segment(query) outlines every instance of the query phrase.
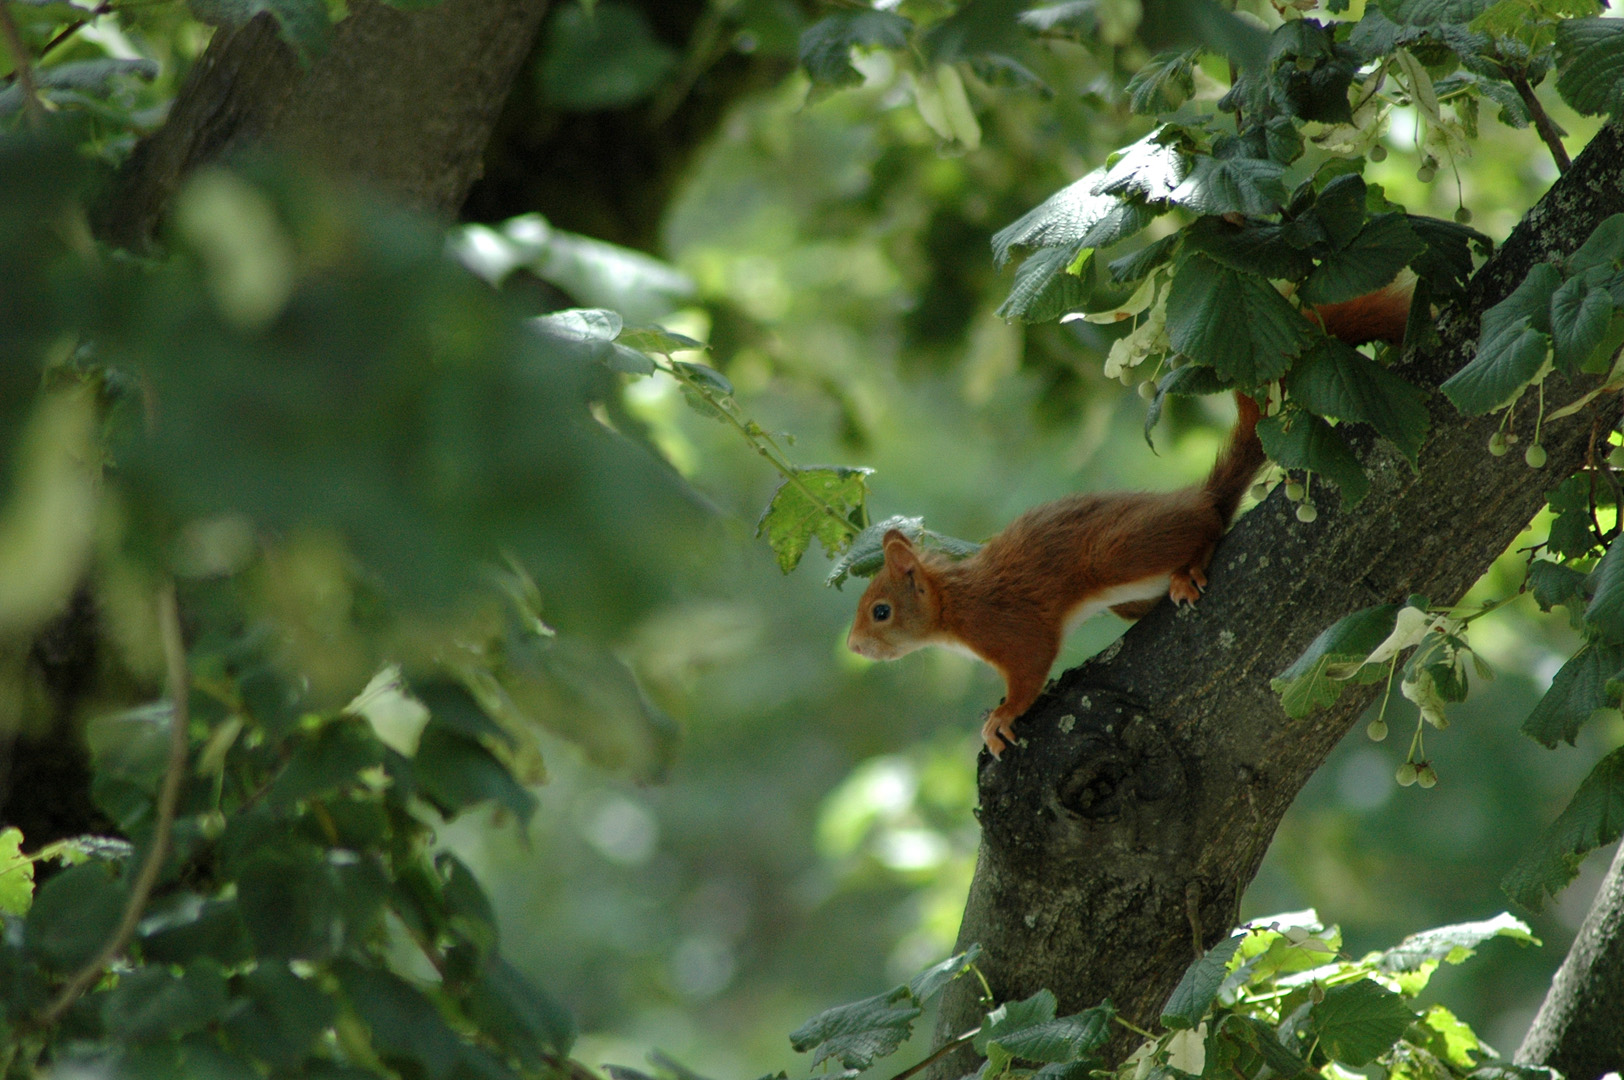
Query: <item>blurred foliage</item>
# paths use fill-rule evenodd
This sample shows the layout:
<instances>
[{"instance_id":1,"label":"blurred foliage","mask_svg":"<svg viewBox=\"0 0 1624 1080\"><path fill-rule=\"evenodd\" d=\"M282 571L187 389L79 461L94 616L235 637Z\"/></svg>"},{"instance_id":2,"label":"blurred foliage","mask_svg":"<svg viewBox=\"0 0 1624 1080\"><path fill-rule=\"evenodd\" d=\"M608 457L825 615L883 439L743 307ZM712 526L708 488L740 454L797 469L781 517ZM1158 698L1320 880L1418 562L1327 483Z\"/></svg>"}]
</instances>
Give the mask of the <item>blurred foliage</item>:
<instances>
[{"instance_id":1,"label":"blurred foliage","mask_svg":"<svg viewBox=\"0 0 1624 1080\"><path fill-rule=\"evenodd\" d=\"M1357 227L1470 208L1474 228L1501 238L1555 175L1537 135L1492 78L1394 2L1367 22L1411 53L1385 70L1407 90L1278 173L1222 158L1208 124L1230 75L1226 61L1189 52L1188 31L1246 57L1251 34L1202 25L1202 4L907 4L816 22L773 0L712 5L704 40L674 41L643 5L556 4L525 86L559 111L674 107L720 52L802 56L811 72L738 102L664 209L663 259L555 227L536 215L444 234L269 161L197 176L174 208L161 260L103 250L86 225L109 166L155 124L213 25L268 11L307 59L326 46L327 5L117 4L101 14L66 3L7 4L35 61L36 109L13 76L0 94L0 469L0 719L19 739L64 718L91 746L95 806L130 843L0 834L1 964L12 1068L26 1070L52 1034L29 1024L114 925L150 849L174 703L157 699L165 658L154 607L165 578L177 581L191 672L188 774L155 898L121 969L71 1006L48 1053L155 1074L527 1075L665 1052L656 1074L746 1076L797 1064L785 1035L817 1008L903 979L951 947L975 851L973 716L996 696L992 675L952 654L875 667L842 651L850 598L779 573L821 524L831 553L870 520L899 516L978 540L1031 504L1080 488L1168 487L1204 474L1226 418L1206 401L1157 395L1157 458L1106 364L1132 322L1005 323L1011 283L989 256L990 237L1147 134L1170 111L1204 177L1157 218L1121 217L1158 242L1209 211L1252 212L1317 174L1310 203L1324 227L1331 159L1363 158ZM1605 709L1565 728L1580 752L1538 754L1514 730L1579 641L1569 621L1520 601L1474 622L1471 644L1501 675L1448 712L1462 730L1429 749L1437 789L1396 788L1397 754L1350 739L1298 801L1246 903L1251 911L1316 906L1340 921L1355 955L1423 926L1487 917L1503 904L1496 885L1596 760L1624 742L1624 721ZM1581 888L1532 922L1545 950L1496 949L1432 984L1490 1042L1514 1043L1580 917ZM1574 107L1606 107L1617 93L1594 60L1610 28L1573 30L1538 4L1526 29L1502 3L1470 31L1508 55L1526 32L1527 78L1564 66ZM1347 22L1274 56L1280 101L1328 126L1351 86ZM103 646L71 716L58 719L34 640L90 596ZM1589 500L1560 490L1522 545L1547 544L1547 599L1599 567ZM1120 306L1104 252L1071 274L1080 251L1030 255L1015 283L1057 317L1089 297ZM785 479L815 465L842 502L835 517L785 496L774 551L749 535ZM1120 632L1108 617L1075 633L1060 663L1074 664ZM1483 599L1515 594L1527 559L1511 554L1480 585ZM1595 125L1543 90L1541 99L1578 146ZM1383 722L1421 724L1420 710L1396 697ZM1042 214L1007 240L1043 250ZM1273 5L1241 5L1278 27Z\"/></svg>"}]
</instances>

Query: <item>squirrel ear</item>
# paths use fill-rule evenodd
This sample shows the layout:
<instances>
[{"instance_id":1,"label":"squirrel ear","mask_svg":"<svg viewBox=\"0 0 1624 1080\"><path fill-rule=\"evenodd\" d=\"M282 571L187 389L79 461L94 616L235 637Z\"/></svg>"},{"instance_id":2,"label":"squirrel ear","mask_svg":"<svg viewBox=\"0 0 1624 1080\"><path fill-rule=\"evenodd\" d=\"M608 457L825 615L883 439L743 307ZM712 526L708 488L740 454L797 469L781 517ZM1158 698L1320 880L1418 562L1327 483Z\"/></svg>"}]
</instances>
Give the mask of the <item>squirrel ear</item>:
<instances>
[{"instance_id":1,"label":"squirrel ear","mask_svg":"<svg viewBox=\"0 0 1624 1080\"><path fill-rule=\"evenodd\" d=\"M901 575L911 572L918 564L918 555L910 540L900 530L892 529L886 532L883 539L883 548L886 568L894 574Z\"/></svg>"}]
</instances>

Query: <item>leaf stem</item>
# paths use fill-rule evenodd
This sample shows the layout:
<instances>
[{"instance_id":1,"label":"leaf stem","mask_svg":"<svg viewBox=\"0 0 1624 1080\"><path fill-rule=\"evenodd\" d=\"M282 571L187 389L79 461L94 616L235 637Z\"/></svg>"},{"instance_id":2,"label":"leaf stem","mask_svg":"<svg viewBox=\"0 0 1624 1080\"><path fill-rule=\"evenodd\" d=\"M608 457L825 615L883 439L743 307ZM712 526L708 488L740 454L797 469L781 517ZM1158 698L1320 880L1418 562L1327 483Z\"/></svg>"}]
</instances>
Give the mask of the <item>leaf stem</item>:
<instances>
[{"instance_id":1,"label":"leaf stem","mask_svg":"<svg viewBox=\"0 0 1624 1080\"><path fill-rule=\"evenodd\" d=\"M906 1080L945 1057L950 1053L974 1039L982 1029L978 1026L948 1041L920 1062L895 1075L891 1080Z\"/></svg>"},{"instance_id":2,"label":"leaf stem","mask_svg":"<svg viewBox=\"0 0 1624 1080\"><path fill-rule=\"evenodd\" d=\"M1550 151L1560 172L1566 172L1571 165L1571 160L1561 140L1564 132L1552 119L1537 98L1525 72L1520 70L1506 70L1503 66L1502 70L1515 88L1532 119L1537 132Z\"/></svg>"},{"instance_id":3,"label":"leaf stem","mask_svg":"<svg viewBox=\"0 0 1624 1080\"><path fill-rule=\"evenodd\" d=\"M45 119L44 108L38 96L38 89L34 74L33 61L23 41L10 9L9 0L0 0L0 36L4 37L5 43L13 58L15 75L23 97L24 108L32 127L38 129L43 126Z\"/></svg>"},{"instance_id":4,"label":"leaf stem","mask_svg":"<svg viewBox=\"0 0 1624 1080\"><path fill-rule=\"evenodd\" d=\"M1119 1015L1113 1014L1112 1019L1121 1026L1130 1031L1144 1038L1155 1040L1157 1036L1141 1027L1123 1018Z\"/></svg>"},{"instance_id":5,"label":"leaf stem","mask_svg":"<svg viewBox=\"0 0 1624 1080\"><path fill-rule=\"evenodd\" d=\"M166 664L166 677L172 707L168 761L156 804L156 817L149 849L133 885L120 924L101 950L70 979L53 1003L38 1018L45 1026L56 1024L77 999L100 977L112 960L122 952L131 940L158 878L167 854L181 786L186 772L189 719L189 673L173 582L168 582L158 596L158 616L160 639Z\"/></svg>"}]
</instances>

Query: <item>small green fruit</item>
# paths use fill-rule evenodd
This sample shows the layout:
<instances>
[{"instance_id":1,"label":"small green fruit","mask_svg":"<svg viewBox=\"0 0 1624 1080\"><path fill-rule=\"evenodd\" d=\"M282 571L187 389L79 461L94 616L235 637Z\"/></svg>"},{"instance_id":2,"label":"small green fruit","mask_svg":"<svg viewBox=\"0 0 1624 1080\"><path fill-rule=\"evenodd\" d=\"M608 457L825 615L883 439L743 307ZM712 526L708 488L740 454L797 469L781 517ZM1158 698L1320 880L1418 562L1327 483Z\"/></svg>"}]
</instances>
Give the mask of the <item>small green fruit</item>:
<instances>
[{"instance_id":1,"label":"small green fruit","mask_svg":"<svg viewBox=\"0 0 1624 1080\"><path fill-rule=\"evenodd\" d=\"M1472 221L1473 215L1470 209L1464 206L1459 206L1454 214L1454 220L1458 223L1465 225Z\"/></svg>"},{"instance_id":2,"label":"small green fruit","mask_svg":"<svg viewBox=\"0 0 1624 1080\"><path fill-rule=\"evenodd\" d=\"M1537 469L1543 468L1547 462L1548 455L1545 449L1539 444L1533 444L1528 447L1524 455L1525 462L1530 468Z\"/></svg>"},{"instance_id":3,"label":"small green fruit","mask_svg":"<svg viewBox=\"0 0 1624 1080\"><path fill-rule=\"evenodd\" d=\"M1305 523L1311 523L1317 519L1317 510L1313 504L1309 503L1303 503L1296 509L1296 516L1299 521Z\"/></svg>"},{"instance_id":4,"label":"small green fruit","mask_svg":"<svg viewBox=\"0 0 1624 1080\"><path fill-rule=\"evenodd\" d=\"M1384 720L1378 719L1371 722L1367 727L1367 736L1373 741L1380 742L1385 740L1390 732L1387 724Z\"/></svg>"},{"instance_id":5,"label":"small green fruit","mask_svg":"<svg viewBox=\"0 0 1624 1080\"><path fill-rule=\"evenodd\" d=\"M1437 169L1433 166L1428 164L1420 167L1417 171L1416 176L1418 181L1425 184L1430 184L1435 178Z\"/></svg>"},{"instance_id":6,"label":"small green fruit","mask_svg":"<svg viewBox=\"0 0 1624 1080\"><path fill-rule=\"evenodd\" d=\"M1253 484L1250 490L1251 497L1255 500L1260 501L1267 497L1268 491L1268 484L1261 482Z\"/></svg>"},{"instance_id":7,"label":"small green fruit","mask_svg":"<svg viewBox=\"0 0 1624 1080\"><path fill-rule=\"evenodd\" d=\"M1407 761L1398 767L1395 776L1396 781L1401 787L1413 786L1418 780L1418 770L1413 763Z\"/></svg>"},{"instance_id":8,"label":"small green fruit","mask_svg":"<svg viewBox=\"0 0 1624 1080\"><path fill-rule=\"evenodd\" d=\"M1153 380L1147 379L1140 382L1138 386L1138 393L1141 398L1146 400L1150 400L1154 398L1157 390L1156 384Z\"/></svg>"},{"instance_id":9,"label":"small green fruit","mask_svg":"<svg viewBox=\"0 0 1624 1080\"><path fill-rule=\"evenodd\" d=\"M1429 763L1420 767L1416 773L1416 784L1425 789L1429 789L1435 786L1438 781L1437 774Z\"/></svg>"},{"instance_id":10,"label":"small green fruit","mask_svg":"<svg viewBox=\"0 0 1624 1080\"><path fill-rule=\"evenodd\" d=\"M1505 433L1497 431L1490 439L1488 445L1489 452L1492 456L1499 457L1503 456L1508 452L1509 446Z\"/></svg>"},{"instance_id":11,"label":"small green fruit","mask_svg":"<svg viewBox=\"0 0 1624 1080\"><path fill-rule=\"evenodd\" d=\"M1367 155L1368 159L1372 162L1378 163L1383 161L1388 157L1388 152L1385 146L1380 144L1376 144L1371 147Z\"/></svg>"},{"instance_id":12,"label":"small green fruit","mask_svg":"<svg viewBox=\"0 0 1624 1080\"><path fill-rule=\"evenodd\" d=\"M1290 481L1285 486L1285 494L1287 499L1293 502L1298 502L1302 500L1305 493L1305 489L1302 483L1295 481Z\"/></svg>"}]
</instances>

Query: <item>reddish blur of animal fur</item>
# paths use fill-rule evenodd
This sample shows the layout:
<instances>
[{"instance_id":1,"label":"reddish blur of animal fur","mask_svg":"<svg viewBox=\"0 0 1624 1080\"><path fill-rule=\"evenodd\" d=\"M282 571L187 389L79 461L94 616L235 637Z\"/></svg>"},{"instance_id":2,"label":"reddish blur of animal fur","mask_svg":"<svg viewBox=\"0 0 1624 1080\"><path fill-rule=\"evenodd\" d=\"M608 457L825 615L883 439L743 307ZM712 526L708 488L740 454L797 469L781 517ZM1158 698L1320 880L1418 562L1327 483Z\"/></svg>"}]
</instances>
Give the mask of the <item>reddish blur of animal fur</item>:
<instances>
[{"instance_id":1,"label":"reddish blur of animal fur","mask_svg":"<svg viewBox=\"0 0 1624 1080\"><path fill-rule=\"evenodd\" d=\"M1068 628L1106 608L1127 619L1141 618L1165 596L1177 603L1193 603L1201 596L1213 550L1265 458L1255 431L1260 412L1252 398L1237 392L1238 416L1228 442L1204 484L1172 492L1079 494L1045 504L1024 513L970 557L959 562L916 547L901 531L891 530L884 537L884 564L863 593L847 642L853 651L875 660L892 660L929 644L965 651L993 666L1007 682L1004 701L990 712L981 732L989 751L997 758L1014 737L1013 724L1039 696ZM1411 283L1399 282L1354 301L1311 308L1304 315L1349 345L1377 340L1401 343L1410 306Z\"/></svg>"}]
</instances>

